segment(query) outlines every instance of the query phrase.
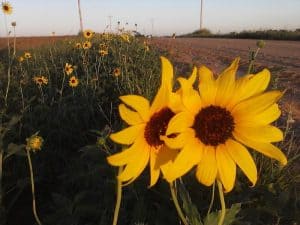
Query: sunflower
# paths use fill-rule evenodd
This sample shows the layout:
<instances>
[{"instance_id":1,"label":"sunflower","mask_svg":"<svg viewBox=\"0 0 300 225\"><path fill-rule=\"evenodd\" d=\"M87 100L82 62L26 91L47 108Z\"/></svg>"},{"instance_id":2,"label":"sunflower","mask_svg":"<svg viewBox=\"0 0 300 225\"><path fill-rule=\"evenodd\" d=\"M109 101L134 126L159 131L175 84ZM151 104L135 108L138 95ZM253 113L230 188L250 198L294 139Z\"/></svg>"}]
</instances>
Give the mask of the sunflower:
<instances>
[{"instance_id":1,"label":"sunflower","mask_svg":"<svg viewBox=\"0 0 300 225\"><path fill-rule=\"evenodd\" d=\"M68 76L69 75L72 74L73 70L74 70L73 65L72 65L68 63L66 63L65 66L64 70Z\"/></svg>"},{"instance_id":2,"label":"sunflower","mask_svg":"<svg viewBox=\"0 0 300 225\"><path fill-rule=\"evenodd\" d=\"M99 53L102 57L106 55L108 55L108 50L106 49L101 49L100 48Z\"/></svg>"},{"instance_id":3,"label":"sunflower","mask_svg":"<svg viewBox=\"0 0 300 225\"><path fill-rule=\"evenodd\" d=\"M24 57L23 56L19 56L21 57L18 57L18 60L20 63L24 61Z\"/></svg>"},{"instance_id":4,"label":"sunflower","mask_svg":"<svg viewBox=\"0 0 300 225\"><path fill-rule=\"evenodd\" d=\"M24 54L24 58L29 59L32 57L31 54L32 53L26 52Z\"/></svg>"},{"instance_id":5,"label":"sunflower","mask_svg":"<svg viewBox=\"0 0 300 225\"><path fill-rule=\"evenodd\" d=\"M2 2L2 9L3 13L8 15L12 14L12 9L13 9L10 3L8 2Z\"/></svg>"},{"instance_id":6,"label":"sunflower","mask_svg":"<svg viewBox=\"0 0 300 225\"><path fill-rule=\"evenodd\" d=\"M49 84L48 83L48 79L46 77L42 76L35 76L34 78L33 76L33 81L38 85L40 86L45 85Z\"/></svg>"},{"instance_id":7,"label":"sunflower","mask_svg":"<svg viewBox=\"0 0 300 225\"><path fill-rule=\"evenodd\" d=\"M89 39L93 37L94 33L92 30L88 29L83 32L84 38Z\"/></svg>"},{"instance_id":8,"label":"sunflower","mask_svg":"<svg viewBox=\"0 0 300 225\"><path fill-rule=\"evenodd\" d=\"M85 41L82 45L83 49L84 49L87 50L85 49L90 49L92 45L90 41Z\"/></svg>"},{"instance_id":9,"label":"sunflower","mask_svg":"<svg viewBox=\"0 0 300 225\"><path fill-rule=\"evenodd\" d=\"M35 134L30 137L26 139L27 144L26 145L26 150L32 150L34 152L41 150L42 144L43 146L43 141L44 141L42 137Z\"/></svg>"},{"instance_id":10,"label":"sunflower","mask_svg":"<svg viewBox=\"0 0 300 225\"><path fill-rule=\"evenodd\" d=\"M113 71L114 76L117 77L121 75L121 69L119 68L115 68Z\"/></svg>"},{"instance_id":11,"label":"sunflower","mask_svg":"<svg viewBox=\"0 0 300 225\"><path fill-rule=\"evenodd\" d=\"M78 86L79 82L79 80L74 76L72 76L69 80L69 86L73 88Z\"/></svg>"},{"instance_id":12,"label":"sunflower","mask_svg":"<svg viewBox=\"0 0 300 225\"><path fill-rule=\"evenodd\" d=\"M76 49L81 49L82 47L81 43L76 43L75 46Z\"/></svg>"},{"instance_id":13,"label":"sunflower","mask_svg":"<svg viewBox=\"0 0 300 225\"><path fill-rule=\"evenodd\" d=\"M227 193L232 190L234 186L236 175L236 164L243 172L254 186L257 180L257 171L256 166L252 157L245 146L247 146L269 157L277 160L284 165L287 163L286 157L272 142L282 141L283 137L281 130L269 124L278 118L281 113L276 103L283 93L278 91L271 91L265 92L270 80L270 72L265 69L256 74L249 75L236 79L235 76L238 66L239 59L237 59L215 80L213 74L207 67L200 67L199 72L200 77L199 84L199 92L193 89L192 85L179 78L182 90L181 95L182 102L185 107L183 111L179 113L171 119L167 129L166 134L162 139L171 148L180 149L180 152L174 161L173 168L173 175L169 175L172 181L188 172L192 168L197 164L196 177L199 182L207 186L212 185L217 178L222 184ZM172 139L168 138L169 135L177 136Z\"/></svg>"},{"instance_id":14,"label":"sunflower","mask_svg":"<svg viewBox=\"0 0 300 225\"><path fill-rule=\"evenodd\" d=\"M164 176L164 178L168 180L169 169L178 152L179 151L168 148L160 138L161 135L164 135L169 121L176 114L176 108L171 105L172 93L173 68L170 62L165 58L161 56L162 66L162 78L161 85L151 105L148 100L141 96L135 95L131 95L121 96L120 98L123 103L119 105L119 111L121 118L131 126L119 132L110 135L110 137L114 142L125 145L128 145L128 148L121 152L108 157L107 159L110 164L114 166L125 166L125 168L118 178L121 182L131 183L140 175L149 162L150 166L150 186L153 186L157 182L161 171Z\"/></svg>"}]
</instances>

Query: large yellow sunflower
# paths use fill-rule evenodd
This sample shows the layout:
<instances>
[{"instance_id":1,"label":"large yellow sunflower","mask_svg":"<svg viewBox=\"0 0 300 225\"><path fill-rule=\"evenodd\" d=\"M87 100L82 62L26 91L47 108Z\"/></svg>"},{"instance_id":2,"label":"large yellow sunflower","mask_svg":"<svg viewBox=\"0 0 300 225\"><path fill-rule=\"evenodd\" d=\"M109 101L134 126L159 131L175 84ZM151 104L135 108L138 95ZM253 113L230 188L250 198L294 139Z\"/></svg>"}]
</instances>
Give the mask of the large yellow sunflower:
<instances>
[{"instance_id":1,"label":"large yellow sunflower","mask_svg":"<svg viewBox=\"0 0 300 225\"><path fill-rule=\"evenodd\" d=\"M95 32L90 29L88 29L84 31L83 34L86 39L89 39L93 37L94 33Z\"/></svg>"},{"instance_id":2,"label":"large yellow sunflower","mask_svg":"<svg viewBox=\"0 0 300 225\"><path fill-rule=\"evenodd\" d=\"M124 171L119 175L118 179L122 182L131 183L138 177L149 163L150 165L150 186L153 186L158 180L161 171L164 177L168 180L168 171L172 162L179 151L170 149L169 149L160 138L160 136L164 135L169 121L175 114L177 109L173 106L175 101L171 99L174 94L172 91L173 68L170 62L165 58L161 56L162 66L162 80L161 85L151 105L148 100L141 96L131 95L121 96L120 98L123 103L119 105L119 112L122 119L131 126L119 132L112 134L110 137L114 142L129 146L128 148L121 152L108 157L108 161L111 165L118 166L125 166Z\"/></svg>"},{"instance_id":3,"label":"large yellow sunflower","mask_svg":"<svg viewBox=\"0 0 300 225\"><path fill-rule=\"evenodd\" d=\"M238 79L235 76L238 66L239 59L237 59L215 80L213 74L207 67L200 67L199 72L200 77L199 84L199 92L193 89L192 83L186 82L180 77L179 80L181 87L181 98L184 105L184 110L171 119L165 135L162 139L171 148L180 149L180 152L174 161L173 174L169 176L170 180L174 180L188 172L192 168L197 164L196 176L199 182L208 186L212 185L216 179L222 182L225 191L231 191L234 186L236 175L236 166L237 164L254 186L257 180L257 170L253 159L245 146L247 146L271 158L274 158L284 165L288 162L285 156L272 142L277 142L283 139L282 132L274 126L269 125L279 117L281 113L276 103L283 94L279 91L271 91L265 92L270 80L270 72L265 69L257 74L247 75ZM178 135L174 138L168 138L167 135Z\"/></svg>"},{"instance_id":4,"label":"large yellow sunflower","mask_svg":"<svg viewBox=\"0 0 300 225\"><path fill-rule=\"evenodd\" d=\"M8 2L2 2L2 11L5 12L3 13L8 15L12 14L13 9L10 3Z\"/></svg>"}]
</instances>

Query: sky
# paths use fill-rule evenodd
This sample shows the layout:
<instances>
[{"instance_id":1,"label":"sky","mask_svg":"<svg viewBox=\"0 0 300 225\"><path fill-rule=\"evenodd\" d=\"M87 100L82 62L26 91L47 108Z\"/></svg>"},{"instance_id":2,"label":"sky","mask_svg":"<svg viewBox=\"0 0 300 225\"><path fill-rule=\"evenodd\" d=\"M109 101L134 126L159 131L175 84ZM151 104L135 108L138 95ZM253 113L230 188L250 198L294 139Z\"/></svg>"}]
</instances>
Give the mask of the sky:
<instances>
[{"instance_id":1,"label":"sky","mask_svg":"<svg viewBox=\"0 0 300 225\"><path fill-rule=\"evenodd\" d=\"M113 32L117 27L117 22L120 21L120 27L133 30L137 23L137 31L145 34L164 35L188 33L199 29L200 19L200 0L81 0L81 4L83 19L83 24L85 29L91 29L97 32L103 32L111 22ZM215 33L224 33L233 31L271 29L292 29L300 28L300 0L203 0L203 27L208 29ZM80 28L77 3L77 0L9 0L13 8L13 15L4 16L0 11L0 36L6 35L6 24L9 30L12 30L11 24L12 20L17 22L16 33L17 36L47 36L54 32L58 35L70 35L77 34Z\"/></svg>"}]
</instances>

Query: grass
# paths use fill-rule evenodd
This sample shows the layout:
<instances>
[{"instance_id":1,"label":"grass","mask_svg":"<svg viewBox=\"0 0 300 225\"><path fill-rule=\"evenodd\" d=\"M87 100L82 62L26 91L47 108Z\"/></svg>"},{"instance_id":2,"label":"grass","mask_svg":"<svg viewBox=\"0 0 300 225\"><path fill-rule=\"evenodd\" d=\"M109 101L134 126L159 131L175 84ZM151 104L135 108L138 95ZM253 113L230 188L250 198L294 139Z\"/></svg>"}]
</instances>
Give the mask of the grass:
<instances>
[{"instance_id":1,"label":"grass","mask_svg":"<svg viewBox=\"0 0 300 225\"><path fill-rule=\"evenodd\" d=\"M0 82L0 147L3 152L3 168L1 213L0 217L4 224L34 224L31 206L30 183L24 148L26 138L37 132L45 139L42 151L31 155L35 177L37 210L43 224L57 224L104 225L111 224L115 200L115 178L117 170L106 163L106 156L120 150L108 138L109 134L120 129L122 124L117 112L119 102L118 96L128 94L139 94L151 99L155 93L160 81L160 64L158 51L150 48L142 40L130 36L108 35L96 35L91 41L93 46L87 50L74 48L75 44L84 42L82 38L72 38L34 49L27 49L33 56L20 63L17 58L25 53L17 51L16 56L8 55L7 49L1 52ZM299 167L296 162L300 159L294 127L285 116L278 124L285 132L286 139L278 145L288 154L289 162L288 166L281 168L277 163L258 154L254 155L260 175L258 185L250 188L245 177L239 173L234 191L224 195L228 210L225 220L227 224L245 225L274 224L296 224L299 219ZM146 224L151 225L180 224L176 211L170 198L170 192L167 183L161 180L154 188L148 189L149 174L145 172L137 181L123 189L123 198L120 211L119 224ZM211 199L211 188L204 187L195 181L193 171L177 183L179 202L192 225L212 224L220 207L217 200L213 205L210 216L205 219L199 215L206 215ZM66 62L74 66L73 75L79 79L79 85L72 89L68 83L69 77L64 70ZM40 87L32 81L33 76L44 75L48 80L48 84ZM8 74L10 68L11 81L6 102L5 97ZM108 54L103 56L99 55L99 48L108 49ZM121 74L115 77L114 72L115 68L120 68Z\"/></svg>"}]
</instances>

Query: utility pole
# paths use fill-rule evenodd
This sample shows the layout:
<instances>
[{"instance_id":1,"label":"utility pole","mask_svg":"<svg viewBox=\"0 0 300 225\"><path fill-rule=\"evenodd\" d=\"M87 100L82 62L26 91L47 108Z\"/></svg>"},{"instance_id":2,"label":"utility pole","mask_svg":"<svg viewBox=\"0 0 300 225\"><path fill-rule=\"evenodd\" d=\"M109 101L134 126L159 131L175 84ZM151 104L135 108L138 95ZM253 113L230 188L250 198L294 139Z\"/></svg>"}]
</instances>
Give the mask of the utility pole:
<instances>
[{"instance_id":1,"label":"utility pole","mask_svg":"<svg viewBox=\"0 0 300 225\"><path fill-rule=\"evenodd\" d=\"M200 32L203 28L203 1L205 0L200 0L201 2L200 17Z\"/></svg>"},{"instance_id":2,"label":"utility pole","mask_svg":"<svg viewBox=\"0 0 300 225\"><path fill-rule=\"evenodd\" d=\"M80 32L83 33L83 25L82 16L81 9L80 0L78 0L78 9L79 13L80 25Z\"/></svg>"},{"instance_id":3,"label":"utility pole","mask_svg":"<svg viewBox=\"0 0 300 225\"><path fill-rule=\"evenodd\" d=\"M154 20L155 19L151 18L151 34L152 38L154 34Z\"/></svg>"}]
</instances>

